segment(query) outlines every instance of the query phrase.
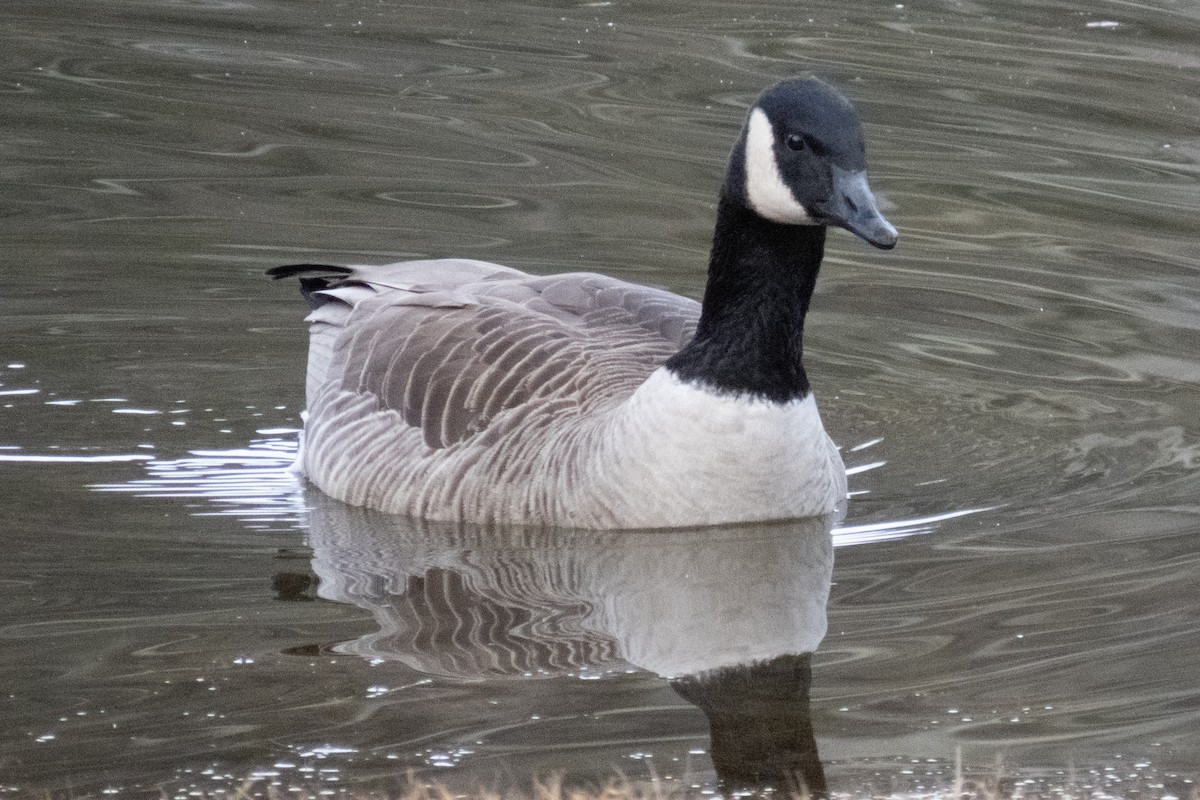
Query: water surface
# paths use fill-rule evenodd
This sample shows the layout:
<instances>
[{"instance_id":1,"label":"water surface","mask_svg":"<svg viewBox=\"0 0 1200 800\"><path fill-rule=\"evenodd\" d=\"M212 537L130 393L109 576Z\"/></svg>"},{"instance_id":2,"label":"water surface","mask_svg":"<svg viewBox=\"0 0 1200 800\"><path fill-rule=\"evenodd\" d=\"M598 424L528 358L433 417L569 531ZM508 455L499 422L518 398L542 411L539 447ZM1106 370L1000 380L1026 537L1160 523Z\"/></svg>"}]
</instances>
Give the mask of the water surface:
<instances>
[{"instance_id":1,"label":"water surface","mask_svg":"<svg viewBox=\"0 0 1200 800\"><path fill-rule=\"evenodd\" d=\"M409 769L458 785L512 786L553 771L578 781L658 775L707 792L745 753L724 757L738 729L720 709L745 705L787 727L793 764L822 771L833 793L921 792L953 785L956 754L966 775L1006 792L1188 797L1200 772L1200 546L1200 285L1198 279L1200 11L1177 2L684 3L405 4L195 0L36 3L15 0L0 10L0 118L0 474L5 559L0 564L0 775L3 792L179 796L274 782L307 790L394 787ZM722 164L747 103L771 80L806 69L832 78L854 98L866 120L873 185L889 200L902 243L884 254L834 232L806 333L809 369L827 425L854 470L850 514L832 534L789 526L589 539L561 530L530 541L381 521L307 496L287 472L302 404L303 312L292 288L265 282L261 271L277 263L465 255L536 271L589 269L698 296ZM757 698L687 683L688 672L809 652L815 655L739 683Z\"/></svg>"}]
</instances>

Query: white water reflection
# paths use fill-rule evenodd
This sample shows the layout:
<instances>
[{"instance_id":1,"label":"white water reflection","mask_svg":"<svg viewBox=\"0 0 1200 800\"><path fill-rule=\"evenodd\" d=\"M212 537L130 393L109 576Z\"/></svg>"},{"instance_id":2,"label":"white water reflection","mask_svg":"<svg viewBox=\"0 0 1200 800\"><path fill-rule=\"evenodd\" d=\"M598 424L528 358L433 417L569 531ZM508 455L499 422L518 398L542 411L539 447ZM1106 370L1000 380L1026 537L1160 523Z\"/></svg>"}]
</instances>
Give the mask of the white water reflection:
<instances>
[{"instance_id":1,"label":"white water reflection","mask_svg":"<svg viewBox=\"0 0 1200 800\"><path fill-rule=\"evenodd\" d=\"M0 453L0 462L31 463L115 463L153 460L152 456L140 454L107 454L93 455L59 454L9 453Z\"/></svg>"},{"instance_id":2,"label":"white water reflection","mask_svg":"<svg viewBox=\"0 0 1200 800\"><path fill-rule=\"evenodd\" d=\"M934 532L940 522L992 510L996 507L983 507L953 511L929 516L857 525L841 525L833 530L834 547L841 547L887 541L928 534Z\"/></svg>"},{"instance_id":3,"label":"white water reflection","mask_svg":"<svg viewBox=\"0 0 1200 800\"><path fill-rule=\"evenodd\" d=\"M234 516L252 530L306 528L306 512L301 481L290 468L296 457L297 447L292 428L261 429L262 438L254 439L245 447L223 450L195 450L180 459L161 459L145 456L147 476L122 483L92 485L94 491L126 493L143 498L169 498L204 501L198 504L191 504L193 516Z\"/></svg>"},{"instance_id":4,"label":"white water reflection","mask_svg":"<svg viewBox=\"0 0 1200 800\"><path fill-rule=\"evenodd\" d=\"M194 450L180 459L159 459L148 455L66 456L0 455L0 461L145 461L147 476L122 483L92 485L94 491L124 493L143 498L169 498L205 501L192 506L192 516L234 516L252 529L308 529L308 508L303 495L304 481L292 470L297 453L296 428L280 427L258 429L261 437L240 448ZM995 506L952 510L937 514L858 524L839 524L833 531L835 548L930 534L944 521L989 510ZM847 466L847 473L851 478L886 467L886 460ZM858 452L880 441L876 439L846 449L848 453ZM868 494L869 488L851 486L850 497Z\"/></svg>"}]
</instances>

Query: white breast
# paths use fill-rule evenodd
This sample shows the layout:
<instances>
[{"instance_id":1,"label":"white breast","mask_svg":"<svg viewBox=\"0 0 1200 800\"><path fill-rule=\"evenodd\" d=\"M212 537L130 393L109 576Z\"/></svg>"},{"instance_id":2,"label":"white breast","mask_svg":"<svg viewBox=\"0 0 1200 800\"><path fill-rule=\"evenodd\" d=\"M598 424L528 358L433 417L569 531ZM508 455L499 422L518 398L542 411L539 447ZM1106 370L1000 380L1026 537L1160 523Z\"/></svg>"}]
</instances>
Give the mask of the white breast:
<instances>
[{"instance_id":1,"label":"white breast","mask_svg":"<svg viewBox=\"0 0 1200 800\"><path fill-rule=\"evenodd\" d=\"M661 367L625 403L590 463L597 493L607 494L613 513L642 527L688 524L696 525L815 516L833 512L845 498L845 472L840 455L825 432L813 396L782 404L765 400L717 394L679 379Z\"/></svg>"}]
</instances>

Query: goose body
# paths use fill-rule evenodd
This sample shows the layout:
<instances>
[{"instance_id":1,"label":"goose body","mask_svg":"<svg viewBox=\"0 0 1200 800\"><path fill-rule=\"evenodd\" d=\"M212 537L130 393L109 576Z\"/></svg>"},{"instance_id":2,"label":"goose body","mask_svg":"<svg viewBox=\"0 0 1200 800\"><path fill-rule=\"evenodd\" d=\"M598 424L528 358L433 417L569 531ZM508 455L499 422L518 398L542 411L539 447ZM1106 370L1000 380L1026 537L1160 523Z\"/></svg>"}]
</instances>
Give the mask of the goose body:
<instances>
[{"instance_id":1,"label":"goose body","mask_svg":"<svg viewBox=\"0 0 1200 800\"><path fill-rule=\"evenodd\" d=\"M276 277L298 275L311 305L306 427L299 467L320 490L348 503L427 519L548 525L603 529L684 526L815 516L834 511L846 496L845 467L822 425L802 364L803 323L821 259L826 225L842 226L881 248L895 245L896 232L881 215L866 182L861 125L847 100L820 81L807 79L781 82L759 97L733 150L719 205L704 304L671 293L585 272L538 277L483 261L447 259L352 267L297 265L271 270Z\"/></svg>"}]
</instances>

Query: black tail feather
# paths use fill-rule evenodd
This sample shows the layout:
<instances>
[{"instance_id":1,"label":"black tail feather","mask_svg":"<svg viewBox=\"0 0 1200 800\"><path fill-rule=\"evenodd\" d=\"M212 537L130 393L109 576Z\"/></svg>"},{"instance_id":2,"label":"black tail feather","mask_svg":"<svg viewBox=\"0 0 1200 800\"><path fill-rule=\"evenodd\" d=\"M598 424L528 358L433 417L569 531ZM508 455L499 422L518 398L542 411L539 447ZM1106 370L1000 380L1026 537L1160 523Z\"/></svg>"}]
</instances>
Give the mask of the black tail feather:
<instances>
[{"instance_id":1,"label":"black tail feather","mask_svg":"<svg viewBox=\"0 0 1200 800\"><path fill-rule=\"evenodd\" d=\"M296 264L276 267L268 270L266 274L275 279L299 277L301 294L312 309L316 309L333 299L317 293L322 290L337 286L345 276L353 272L353 268L342 266L310 264ZM305 273L323 273L325 274L309 276Z\"/></svg>"},{"instance_id":2,"label":"black tail feather","mask_svg":"<svg viewBox=\"0 0 1200 800\"><path fill-rule=\"evenodd\" d=\"M332 273L338 275L349 275L354 269L346 266L313 264L304 263L274 267L266 271L267 275L276 280L293 277L312 272Z\"/></svg>"}]
</instances>

